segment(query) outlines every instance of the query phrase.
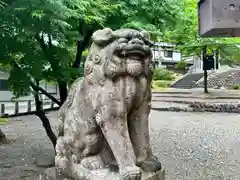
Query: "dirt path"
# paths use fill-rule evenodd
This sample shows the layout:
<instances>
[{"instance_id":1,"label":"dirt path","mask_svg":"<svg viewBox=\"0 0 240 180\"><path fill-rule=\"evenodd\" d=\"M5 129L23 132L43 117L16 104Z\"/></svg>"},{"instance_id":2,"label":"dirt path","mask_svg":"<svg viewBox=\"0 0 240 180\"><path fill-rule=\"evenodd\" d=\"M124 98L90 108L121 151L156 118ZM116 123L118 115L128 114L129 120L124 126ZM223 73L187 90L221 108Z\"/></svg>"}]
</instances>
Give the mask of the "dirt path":
<instances>
[{"instance_id":1,"label":"dirt path","mask_svg":"<svg viewBox=\"0 0 240 180\"><path fill-rule=\"evenodd\" d=\"M240 115L233 114L201 113L186 113L162 112L152 111L150 121L151 136L154 153L160 158L167 172L167 180L239 180L240 174ZM38 176L36 175L45 169L37 167L36 164L41 165L50 164L53 156L53 149L51 144L44 132L40 122L35 116L27 116L19 118L19 120L14 119L9 121L8 125L0 127L13 142L7 145L0 145L0 180L35 180ZM56 125L56 113L52 113L48 115L53 125Z\"/></svg>"}]
</instances>

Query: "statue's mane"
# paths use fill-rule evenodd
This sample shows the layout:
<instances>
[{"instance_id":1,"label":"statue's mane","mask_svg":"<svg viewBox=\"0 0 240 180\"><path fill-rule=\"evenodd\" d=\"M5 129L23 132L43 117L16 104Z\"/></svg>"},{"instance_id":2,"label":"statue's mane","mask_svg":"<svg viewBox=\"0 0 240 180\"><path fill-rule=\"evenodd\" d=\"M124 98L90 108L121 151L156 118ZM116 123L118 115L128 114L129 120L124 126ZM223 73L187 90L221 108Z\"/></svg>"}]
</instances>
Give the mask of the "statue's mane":
<instances>
[{"instance_id":1,"label":"statue's mane","mask_svg":"<svg viewBox=\"0 0 240 180\"><path fill-rule=\"evenodd\" d=\"M121 38L125 38L128 39L133 37L137 37L142 39L145 43L147 45L152 45L151 41L149 39L149 34L146 32L140 32L136 30L132 29L122 29L114 31L108 28L104 28L106 29L96 31L92 36L92 43L89 49L89 52L85 63L84 72L85 77L90 84L94 84L96 83L102 85L104 85L104 83L107 77L106 76L106 68L104 68L105 65L111 63L111 55L111 51L109 51L110 53L105 53L107 54L100 53L103 49L107 48L111 48L111 44L117 40Z\"/></svg>"}]
</instances>

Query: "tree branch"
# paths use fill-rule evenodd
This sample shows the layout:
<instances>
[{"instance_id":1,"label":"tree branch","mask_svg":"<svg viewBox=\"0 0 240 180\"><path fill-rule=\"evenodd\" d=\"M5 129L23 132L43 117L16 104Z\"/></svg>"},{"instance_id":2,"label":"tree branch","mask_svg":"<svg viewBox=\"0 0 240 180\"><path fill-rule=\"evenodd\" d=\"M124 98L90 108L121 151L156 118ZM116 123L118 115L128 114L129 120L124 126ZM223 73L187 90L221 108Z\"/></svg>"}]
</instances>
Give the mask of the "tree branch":
<instances>
[{"instance_id":1,"label":"tree branch","mask_svg":"<svg viewBox=\"0 0 240 180\"><path fill-rule=\"evenodd\" d=\"M51 95L46 91L42 88L38 86L37 86L32 82L31 78L32 78L29 74L22 70L22 69L13 59L12 61L14 66L22 71L22 73L23 73L28 77L29 77L30 82L30 86L32 87L34 91L38 92L39 91L43 93L45 95L50 99L60 106L61 106L61 102L59 102L56 98Z\"/></svg>"},{"instance_id":2,"label":"tree branch","mask_svg":"<svg viewBox=\"0 0 240 180\"><path fill-rule=\"evenodd\" d=\"M50 49L52 46L52 39L50 34L48 34L48 38L49 42L48 42Z\"/></svg>"},{"instance_id":3,"label":"tree branch","mask_svg":"<svg viewBox=\"0 0 240 180\"><path fill-rule=\"evenodd\" d=\"M51 48L53 48L52 39L50 34L48 34L47 33L49 42L48 43L48 47L44 42L43 35L41 38L38 33L35 36L36 40L40 43L40 46L42 50L49 62L51 66L53 72L60 68L58 62L54 62L53 59L54 59L52 54L51 53ZM60 100L57 104L61 106L63 104L67 97L68 92L67 87L67 83L62 80L61 78L57 77L57 81L59 88ZM42 88L41 90L47 97L47 93L46 95L45 92L42 91ZM37 90L39 88L38 86Z\"/></svg>"},{"instance_id":4,"label":"tree branch","mask_svg":"<svg viewBox=\"0 0 240 180\"><path fill-rule=\"evenodd\" d=\"M40 33L36 33L35 38L39 43L41 48L45 51L47 51L47 47L45 43L44 42L43 32L41 38L39 34Z\"/></svg>"},{"instance_id":5,"label":"tree branch","mask_svg":"<svg viewBox=\"0 0 240 180\"><path fill-rule=\"evenodd\" d=\"M60 106L63 104L54 97L47 92L47 91L40 87L35 85L34 83L30 81L30 85L33 89L35 91L39 91L45 95L54 102Z\"/></svg>"}]
</instances>

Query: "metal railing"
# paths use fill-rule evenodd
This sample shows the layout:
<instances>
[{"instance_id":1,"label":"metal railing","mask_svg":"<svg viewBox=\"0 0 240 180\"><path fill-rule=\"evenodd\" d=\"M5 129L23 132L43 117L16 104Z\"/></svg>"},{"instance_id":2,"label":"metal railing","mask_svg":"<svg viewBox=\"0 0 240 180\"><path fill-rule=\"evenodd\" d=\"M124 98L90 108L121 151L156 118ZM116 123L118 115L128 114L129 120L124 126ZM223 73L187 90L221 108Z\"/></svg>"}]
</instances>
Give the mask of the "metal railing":
<instances>
[{"instance_id":1,"label":"metal railing","mask_svg":"<svg viewBox=\"0 0 240 180\"><path fill-rule=\"evenodd\" d=\"M9 102L0 102L0 113L1 117L15 116L22 115L33 114L36 110L35 101L31 100L29 100L27 101ZM57 109L59 106L57 104L50 100L43 100L43 109L46 110L50 110Z\"/></svg>"}]
</instances>

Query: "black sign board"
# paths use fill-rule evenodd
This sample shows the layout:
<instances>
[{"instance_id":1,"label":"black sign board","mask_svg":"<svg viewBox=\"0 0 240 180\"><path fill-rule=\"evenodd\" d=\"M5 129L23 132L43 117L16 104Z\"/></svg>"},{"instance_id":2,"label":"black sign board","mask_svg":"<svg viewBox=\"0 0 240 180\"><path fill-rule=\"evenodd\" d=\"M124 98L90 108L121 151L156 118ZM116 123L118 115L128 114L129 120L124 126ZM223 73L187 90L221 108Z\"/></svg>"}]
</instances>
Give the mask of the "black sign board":
<instances>
[{"instance_id":1,"label":"black sign board","mask_svg":"<svg viewBox=\"0 0 240 180\"><path fill-rule=\"evenodd\" d=\"M214 55L206 55L204 59L203 60L203 70L209 70L214 69ZM217 62L216 65L218 64Z\"/></svg>"}]
</instances>

